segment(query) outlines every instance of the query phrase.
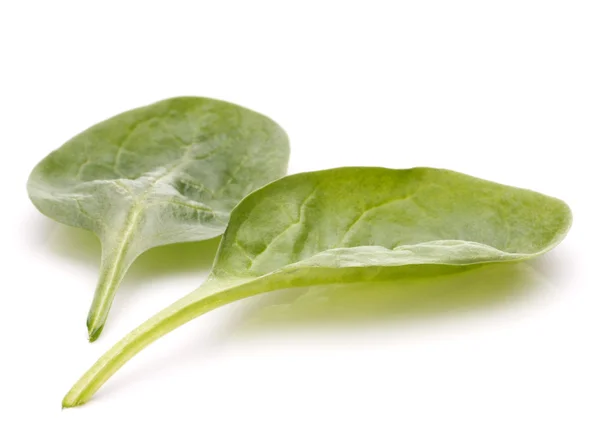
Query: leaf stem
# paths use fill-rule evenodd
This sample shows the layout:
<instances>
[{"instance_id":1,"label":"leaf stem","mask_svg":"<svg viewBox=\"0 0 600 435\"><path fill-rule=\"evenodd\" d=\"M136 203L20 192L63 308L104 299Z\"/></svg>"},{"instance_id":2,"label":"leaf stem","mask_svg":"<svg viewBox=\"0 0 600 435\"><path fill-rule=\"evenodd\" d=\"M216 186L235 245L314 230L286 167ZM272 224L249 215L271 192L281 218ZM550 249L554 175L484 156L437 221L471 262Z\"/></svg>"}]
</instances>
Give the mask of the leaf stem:
<instances>
[{"instance_id":1,"label":"leaf stem","mask_svg":"<svg viewBox=\"0 0 600 435\"><path fill-rule=\"evenodd\" d=\"M102 331L112 304L117 289L132 261L125 261L127 245L128 244L124 243L113 251L103 256L101 262L99 279L95 291L93 300L87 318L87 326L90 342L94 341L98 338Z\"/></svg>"},{"instance_id":2,"label":"leaf stem","mask_svg":"<svg viewBox=\"0 0 600 435\"><path fill-rule=\"evenodd\" d=\"M107 318L117 289L127 271L137 255L131 248L141 213L140 209L134 207L128 214L122 234L114 239L102 237L102 256L99 279L88 315L87 324L90 343L95 341L101 333Z\"/></svg>"},{"instance_id":3,"label":"leaf stem","mask_svg":"<svg viewBox=\"0 0 600 435\"><path fill-rule=\"evenodd\" d=\"M251 296L260 292L259 286L245 285L254 281L248 279L232 281L226 281L214 279L208 281L199 288L152 317L131 332L108 351L79 379L63 399L63 408L76 406L86 403L101 386L122 366L139 352L154 341L185 323L205 313L228 303Z\"/></svg>"}]
</instances>

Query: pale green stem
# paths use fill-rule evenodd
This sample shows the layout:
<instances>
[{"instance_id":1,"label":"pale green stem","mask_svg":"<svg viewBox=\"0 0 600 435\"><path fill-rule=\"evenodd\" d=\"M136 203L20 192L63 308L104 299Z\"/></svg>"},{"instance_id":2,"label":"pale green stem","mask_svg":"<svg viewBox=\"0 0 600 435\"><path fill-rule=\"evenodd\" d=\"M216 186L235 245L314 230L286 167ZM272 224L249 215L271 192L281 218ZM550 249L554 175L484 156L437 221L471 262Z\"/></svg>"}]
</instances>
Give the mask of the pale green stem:
<instances>
[{"instance_id":1,"label":"pale green stem","mask_svg":"<svg viewBox=\"0 0 600 435\"><path fill-rule=\"evenodd\" d=\"M260 286L250 285L253 281L248 280L226 281L211 280L207 282L197 290L191 293L155 315L127 335L100 358L77 382L67 394L63 400L63 407L73 407L83 404L89 400L93 395L115 372L130 359L147 346L162 336L200 315L231 302L260 293Z\"/></svg>"},{"instance_id":2,"label":"pale green stem","mask_svg":"<svg viewBox=\"0 0 600 435\"><path fill-rule=\"evenodd\" d=\"M107 318L114 299L115 293L133 260L129 254L128 250L130 245L129 240L122 240L119 246L111 247L107 249L103 245L103 252L100 269L100 275L93 299L87 319L87 325L90 343L95 341L101 333Z\"/></svg>"}]
</instances>

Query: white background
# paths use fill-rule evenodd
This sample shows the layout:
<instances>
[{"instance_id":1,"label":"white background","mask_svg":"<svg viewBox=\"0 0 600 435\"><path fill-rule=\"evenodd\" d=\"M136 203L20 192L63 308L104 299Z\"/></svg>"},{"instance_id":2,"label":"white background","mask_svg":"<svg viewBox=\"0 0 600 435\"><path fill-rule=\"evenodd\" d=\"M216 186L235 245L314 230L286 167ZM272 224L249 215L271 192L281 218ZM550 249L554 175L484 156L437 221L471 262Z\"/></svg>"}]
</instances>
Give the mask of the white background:
<instances>
[{"instance_id":1,"label":"white background","mask_svg":"<svg viewBox=\"0 0 600 435\"><path fill-rule=\"evenodd\" d=\"M600 142L600 4L596 1L489 1L242 2L212 1L168 2L5 1L0 8L0 108L2 152L2 285L0 309L0 434L123 434L127 433L280 434L600 434L600 357L600 288L598 276L598 149ZM150 251L136 262L123 284L102 337L91 345L86 340L85 318L95 284L100 249L92 235L57 224L37 212L26 197L25 180L36 162L82 129L125 110L178 95L197 95L229 100L270 116L285 128L291 139L290 173L346 165L445 167L499 182L537 190L569 202L575 222L565 242L539 262L509 270L490 270L474 278L454 278L411 290L431 296L394 299L386 311L353 309L340 319L326 314L344 310L345 301L323 295L293 302L298 293L287 295L287 302L266 298L248 301L208 314L154 344L129 363L84 407L61 411L61 396L104 350L151 314L198 286L208 271L216 243L173 246Z\"/></svg>"}]
</instances>

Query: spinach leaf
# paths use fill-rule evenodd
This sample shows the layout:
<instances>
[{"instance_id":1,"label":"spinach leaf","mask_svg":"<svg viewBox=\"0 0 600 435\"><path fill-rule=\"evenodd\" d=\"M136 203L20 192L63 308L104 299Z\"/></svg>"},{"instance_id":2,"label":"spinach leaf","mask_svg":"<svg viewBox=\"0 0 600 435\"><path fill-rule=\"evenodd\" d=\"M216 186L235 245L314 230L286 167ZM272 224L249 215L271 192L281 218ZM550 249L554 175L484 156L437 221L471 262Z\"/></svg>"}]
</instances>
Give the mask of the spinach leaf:
<instances>
[{"instance_id":1,"label":"spinach leaf","mask_svg":"<svg viewBox=\"0 0 600 435\"><path fill-rule=\"evenodd\" d=\"M250 194L233 210L230 222L221 242L211 275L201 287L151 318L114 346L78 381L64 399L63 406L70 407L85 403L104 382L129 359L153 341L191 319L225 304L247 297L280 289L313 285L384 281L409 276L437 275L493 262L513 262L532 258L550 250L564 238L571 224L571 213L565 202L531 191L502 185L446 170L423 168L396 170L380 168L340 168L285 177Z\"/></svg>"},{"instance_id":2,"label":"spinach leaf","mask_svg":"<svg viewBox=\"0 0 600 435\"><path fill-rule=\"evenodd\" d=\"M130 265L141 253L155 246L180 242L204 240L218 236L225 230L231 210L242 198L253 190L286 174L289 151L288 140L285 133L276 123L264 116L236 105L206 98L182 97L162 101L123 113L98 124L81 133L50 154L33 169L28 182L28 193L35 206L44 214L60 222L92 231L99 237L102 247L100 275L87 323L90 341L95 340L102 331L117 288Z\"/></svg>"}]
</instances>

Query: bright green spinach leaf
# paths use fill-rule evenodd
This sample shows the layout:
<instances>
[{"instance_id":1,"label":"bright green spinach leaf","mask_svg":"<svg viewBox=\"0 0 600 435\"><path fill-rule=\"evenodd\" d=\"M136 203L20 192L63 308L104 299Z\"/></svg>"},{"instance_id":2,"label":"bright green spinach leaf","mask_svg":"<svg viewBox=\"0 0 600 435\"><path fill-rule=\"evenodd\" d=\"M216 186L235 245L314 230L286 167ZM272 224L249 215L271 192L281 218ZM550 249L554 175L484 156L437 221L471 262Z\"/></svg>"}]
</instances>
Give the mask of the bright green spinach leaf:
<instances>
[{"instance_id":1,"label":"bright green spinach leaf","mask_svg":"<svg viewBox=\"0 0 600 435\"><path fill-rule=\"evenodd\" d=\"M550 250L562 240L571 225L571 212L564 202L532 191L505 186L447 170L424 168L397 170L378 168L341 168L285 177L250 194L235 208L221 243L211 275L204 285L159 313L133 331L104 355L74 386L64 399L63 406L68 407L84 404L114 372L148 344L184 323L215 308L246 297L285 288L345 283L385 281L408 276L437 275L491 262L512 262L532 258Z\"/></svg>"},{"instance_id":2,"label":"bright green spinach leaf","mask_svg":"<svg viewBox=\"0 0 600 435\"><path fill-rule=\"evenodd\" d=\"M28 193L35 206L44 214L60 222L92 231L99 237L102 245L100 276L87 322L90 340L95 340L102 331L117 288L132 262L144 251L159 245L208 239L222 234L226 227L231 210L242 198L253 190L284 175L287 167L289 149L287 135L276 123L262 115L230 103L200 97L182 97L162 101L123 113L98 124L78 135L50 154L33 169L28 182Z\"/></svg>"}]
</instances>

